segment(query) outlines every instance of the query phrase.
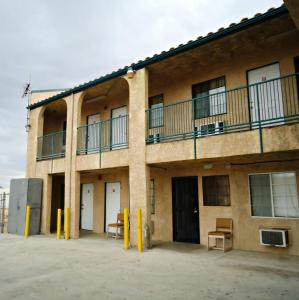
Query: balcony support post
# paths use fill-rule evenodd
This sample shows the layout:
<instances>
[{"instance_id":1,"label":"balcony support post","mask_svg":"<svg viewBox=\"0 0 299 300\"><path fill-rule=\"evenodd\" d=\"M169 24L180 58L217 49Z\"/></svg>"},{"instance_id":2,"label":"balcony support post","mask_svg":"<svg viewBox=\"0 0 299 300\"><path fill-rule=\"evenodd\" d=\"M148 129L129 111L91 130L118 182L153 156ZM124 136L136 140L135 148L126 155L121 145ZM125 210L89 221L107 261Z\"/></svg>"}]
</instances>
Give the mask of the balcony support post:
<instances>
[{"instance_id":1,"label":"balcony support post","mask_svg":"<svg viewBox=\"0 0 299 300\"><path fill-rule=\"evenodd\" d=\"M259 85L256 85L256 94L258 114L258 118L259 134L260 147L260 151L261 153L265 152L263 150L263 136L261 122L260 105L259 92L259 88L258 90Z\"/></svg>"},{"instance_id":2,"label":"balcony support post","mask_svg":"<svg viewBox=\"0 0 299 300\"><path fill-rule=\"evenodd\" d=\"M129 108L129 175L130 197L130 242L132 246L137 246L137 209L141 209L143 218L142 219L143 243L145 249L151 247L151 231L150 233L151 215L149 194L150 172L150 168L146 162L146 145L145 141L146 129L146 116L145 111L148 106L148 71L145 69L141 69L135 72L134 78L126 78L129 84L129 99L130 103Z\"/></svg>"}]
</instances>

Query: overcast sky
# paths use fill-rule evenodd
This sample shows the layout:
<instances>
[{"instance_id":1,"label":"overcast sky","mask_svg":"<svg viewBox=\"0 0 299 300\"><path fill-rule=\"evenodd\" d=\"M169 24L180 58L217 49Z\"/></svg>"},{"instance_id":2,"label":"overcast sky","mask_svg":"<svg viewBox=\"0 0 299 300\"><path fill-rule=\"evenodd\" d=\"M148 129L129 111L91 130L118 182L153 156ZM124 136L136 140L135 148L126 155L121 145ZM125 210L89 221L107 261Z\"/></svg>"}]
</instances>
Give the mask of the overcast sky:
<instances>
[{"instance_id":1,"label":"overcast sky","mask_svg":"<svg viewBox=\"0 0 299 300\"><path fill-rule=\"evenodd\" d=\"M21 98L23 86L31 77L32 89L67 88L90 80L154 54L226 26L233 22L238 22L244 17L251 17L258 12L265 12L268 8L280 6L283 0L159 0L19 0L0 0L0 85L1 89L0 104L0 186L8 187L10 178L25 176L26 140L25 124L26 118L25 100Z\"/></svg>"}]
</instances>

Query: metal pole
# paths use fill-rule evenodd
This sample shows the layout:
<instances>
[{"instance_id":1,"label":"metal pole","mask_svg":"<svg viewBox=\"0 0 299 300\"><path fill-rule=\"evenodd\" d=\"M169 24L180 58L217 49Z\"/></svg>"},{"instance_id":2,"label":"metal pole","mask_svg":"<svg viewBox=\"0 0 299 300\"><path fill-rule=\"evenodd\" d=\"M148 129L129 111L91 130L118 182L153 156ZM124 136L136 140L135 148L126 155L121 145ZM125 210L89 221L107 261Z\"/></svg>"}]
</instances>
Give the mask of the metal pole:
<instances>
[{"instance_id":1,"label":"metal pole","mask_svg":"<svg viewBox=\"0 0 299 300\"><path fill-rule=\"evenodd\" d=\"M138 251L141 252L142 252L143 248L142 241L142 215L141 210L139 207L137 210L137 230L138 240L137 238L138 242Z\"/></svg>"},{"instance_id":2,"label":"metal pole","mask_svg":"<svg viewBox=\"0 0 299 300\"><path fill-rule=\"evenodd\" d=\"M258 114L258 120L259 132L260 148L261 153L265 152L263 150L263 141L262 130L261 121L260 108L259 93L258 89L258 85L256 85L257 104Z\"/></svg>"},{"instance_id":3,"label":"metal pole","mask_svg":"<svg viewBox=\"0 0 299 300\"><path fill-rule=\"evenodd\" d=\"M127 250L128 250L129 244L129 221L128 212L128 208L124 208L124 249Z\"/></svg>"},{"instance_id":4,"label":"metal pole","mask_svg":"<svg viewBox=\"0 0 299 300\"><path fill-rule=\"evenodd\" d=\"M31 206L29 205L27 205L26 212L25 227L25 233L24 231L25 238L28 238L29 234L30 222L30 214Z\"/></svg>"},{"instance_id":5,"label":"metal pole","mask_svg":"<svg viewBox=\"0 0 299 300\"><path fill-rule=\"evenodd\" d=\"M69 238L69 228L70 214L70 210L69 208L65 208L65 215L64 230L65 240L68 240Z\"/></svg>"},{"instance_id":6,"label":"metal pole","mask_svg":"<svg viewBox=\"0 0 299 300\"><path fill-rule=\"evenodd\" d=\"M194 158L196 161L197 157L196 140L196 136L197 132L195 132L195 99L192 99L192 103L193 119L193 138L194 144L193 142L194 146Z\"/></svg>"},{"instance_id":7,"label":"metal pole","mask_svg":"<svg viewBox=\"0 0 299 300\"><path fill-rule=\"evenodd\" d=\"M58 209L57 214L57 240L60 240L61 236L61 209Z\"/></svg>"}]
</instances>

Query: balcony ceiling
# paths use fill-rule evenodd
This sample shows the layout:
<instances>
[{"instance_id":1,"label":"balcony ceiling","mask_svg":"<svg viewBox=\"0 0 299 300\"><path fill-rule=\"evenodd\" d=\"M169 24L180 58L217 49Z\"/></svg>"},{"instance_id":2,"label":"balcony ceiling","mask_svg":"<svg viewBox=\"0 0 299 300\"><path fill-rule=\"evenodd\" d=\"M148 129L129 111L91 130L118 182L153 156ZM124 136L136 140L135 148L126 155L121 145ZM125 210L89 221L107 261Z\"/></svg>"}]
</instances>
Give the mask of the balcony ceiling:
<instances>
[{"instance_id":1,"label":"balcony ceiling","mask_svg":"<svg viewBox=\"0 0 299 300\"><path fill-rule=\"evenodd\" d=\"M229 64L239 59L241 54L244 59L248 55L263 51L263 47L267 44L267 47L274 47L278 45L277 40L281 43L285 42L289 43L290 39L299 39L299 33L289 15L284 15L268 22L259 24L244 31L238 32L221 39L191 50L155 64L148 66L151 80L150 85L158 86L168 81L170 82L179 78L184 78L187 74L198 73L201 69L214 68L221 63L225 62Z\"/></svg>"}]
</instances>

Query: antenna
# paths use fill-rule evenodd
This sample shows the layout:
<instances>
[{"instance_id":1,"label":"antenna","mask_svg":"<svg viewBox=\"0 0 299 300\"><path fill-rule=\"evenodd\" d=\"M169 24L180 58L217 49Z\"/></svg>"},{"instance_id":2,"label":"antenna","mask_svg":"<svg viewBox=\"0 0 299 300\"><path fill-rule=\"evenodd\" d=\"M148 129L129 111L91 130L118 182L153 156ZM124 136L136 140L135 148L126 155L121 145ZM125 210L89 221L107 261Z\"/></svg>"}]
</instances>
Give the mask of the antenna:
<instances>
[{"instance_id":1,"label":"antenna","mask_svg":"<svg viewBox=\"0 0 299 300\"><path fill-rule=\"evenodd\" d=\"M29 81L25 83L23 90L22 98L28 97L27 98L27 107L29 106L29 96L31 92L31 82L30 84L31 79L29 77ZM30 122L29 113L29 109L27 108L27 116L25 128L26 128L26 132L29 132L30 128Z\"/></svg>"}]
</instances>

